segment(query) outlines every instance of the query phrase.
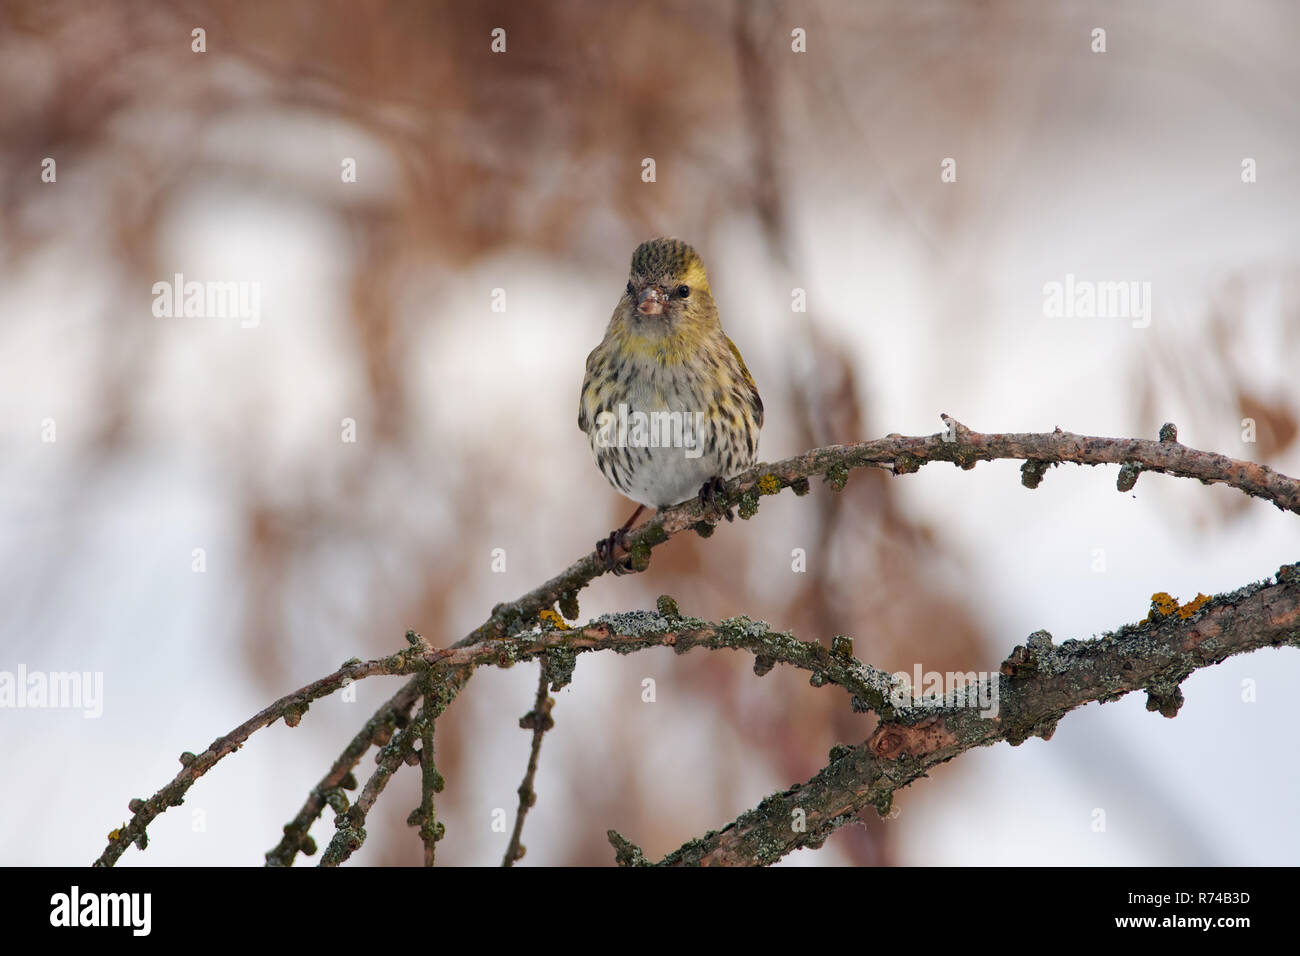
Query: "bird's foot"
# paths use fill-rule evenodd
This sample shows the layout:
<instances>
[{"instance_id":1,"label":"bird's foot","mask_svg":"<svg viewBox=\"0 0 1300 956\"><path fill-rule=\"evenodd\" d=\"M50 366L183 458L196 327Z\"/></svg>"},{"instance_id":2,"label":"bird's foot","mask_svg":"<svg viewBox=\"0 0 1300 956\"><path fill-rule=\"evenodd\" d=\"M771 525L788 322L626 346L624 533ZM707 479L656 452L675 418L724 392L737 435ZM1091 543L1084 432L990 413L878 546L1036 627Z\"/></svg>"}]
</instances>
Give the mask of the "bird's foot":
<instances>
[{"instance_id":1,"label":"bird's foot","mask_svg":"<svg viewBox=\"0 0 1300 956\"><path fill-rule=\"evenodd\" d=\"M616 575L624 575L632 572L626 540L627 536L627 527L613 530L606 538L599 539L596 544L596 553L599 560L604 563L606 570L611 571ZM624 555L619 555L620 550Z\"/></svg>"},{"instance_id":2,"label":"bird's foot","mask_svg":"<svg viewBox=\"0 0 1300 956\"><path fill-rule=\"evenodd\" d=\"M645 510L646 505L639 505L622 527L611 532L608 537L596 542L596 552L598 559L603 562L608 570L617 575L622 575L645 569L645 560L640 567L633 567L630 551L627 546L627 535L629 530ZM618 556L619 551L623 551L623 557Z\"/></svg>"},{"instance_id":3,"label":"bird's foot","mask_svg":"<svg viewBox=\"0 0 1300 956\"><path fill-rule=\"evenodd\" d=\"M734 520L733 508L720 506L718 499L719 494L724 490L725 482L721 476L715 475L703 484L699 493L699 500L701 505L705 510L714 512L717 516L726 518L729 522Z\"/></svg>"}]
</instances>

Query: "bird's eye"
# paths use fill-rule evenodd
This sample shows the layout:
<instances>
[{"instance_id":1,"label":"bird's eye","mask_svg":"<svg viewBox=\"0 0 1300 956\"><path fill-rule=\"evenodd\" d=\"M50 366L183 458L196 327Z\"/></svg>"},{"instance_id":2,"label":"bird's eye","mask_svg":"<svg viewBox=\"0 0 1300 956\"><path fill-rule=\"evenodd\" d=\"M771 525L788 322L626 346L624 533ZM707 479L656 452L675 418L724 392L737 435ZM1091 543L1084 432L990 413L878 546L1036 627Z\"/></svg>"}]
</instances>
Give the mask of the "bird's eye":
<instances>
[{"instance_id":1,"label":"bird's eye","mask_svg":"<svg viewBox=\"0 0 1300 956\"><path fill-rule=\"evenodd\" d=\"M626 291L629 296L634 296L634 289L633 284L630 279L627 284Z\"/></svg>"},{"instance_id":2,"label":"bird's eye","mask_svg":"<svg viewBox=\"0 0 1300 956\"><path fill-rule=\"evenodd\" d=\"M683 284L678 287L676 291L678 296L683 299L689 297L690 289L687 285Z\"/></svg>"}]
</instances>

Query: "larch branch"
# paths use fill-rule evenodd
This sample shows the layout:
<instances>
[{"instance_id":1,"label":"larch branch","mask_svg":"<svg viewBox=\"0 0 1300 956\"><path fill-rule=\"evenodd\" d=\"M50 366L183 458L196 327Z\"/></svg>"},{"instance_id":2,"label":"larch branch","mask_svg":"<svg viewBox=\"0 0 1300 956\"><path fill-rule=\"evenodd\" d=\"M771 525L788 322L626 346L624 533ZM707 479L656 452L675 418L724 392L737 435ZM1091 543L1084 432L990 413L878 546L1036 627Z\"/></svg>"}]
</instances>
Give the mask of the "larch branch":
<instances>
[{"instance_id":1,"label":"larch branch","mask_svg":"<svg viewBox=\"0 0 1300 956\"><path fill-rule=\"evenodd\" d=\"M681 651L692 646L749 646L739 639L766 641L765 626L743 620L656 633L640 624L622 631L612 618L569 633L538 628L539 615L556 606L571 621L578 617L577 593L609 569L593 551L553 578L511 602L497 605L485 622L450 648L430 651L425 644L372 662L348 661L339 670L279 700L210 745L200 754L181 754L182 772L150 798L130 801L131 821L112 833L96 865L112 865L132 842L144 847L147 825L168 807L178 805L195 781L259 730L280 718L296 726L310 702L364 677L395 674L416 675L372 716L313 790L297 815L285 827L282 841L266 855L268 865L291 865L297 853L315 852L308 830L327 804L349 810L344 790L357 784L351 772L371 746L387 747L396 734L405 735L411 707L426 690L424 679L442 675L445 707L477 665L507 665L547 653L551 668L567 660L570 674L573 654L600 646L652 647L670 637ZM814 476L839 489L855 468L879 467L898 475L914 473L926 464L946 461L964 469L995 459L1022 460L1022 483L1037 488L1048 468L1061 463L1121 465L1116 487L1126 492L1143 472L1155 472L1223 484L1268 501L1282 510L1300 514L1300 482L1265 466L1181 445L1175 428L1167 423L1158 440L1104 438L1066 433L978 434L945 414L946 431L923 437L891 435L873 441L824 447L775 463L764 463L726 483L712 511L693 500L662 510L627 537L631 566L638 571L648 566L652 549L688 529L707 536L721 509L738 508L741 518L753 517L762 498L788 488L805 495ZM812 680L837 684L849 691L856 709L887 709L888 676L844 655L782 635L786 644L766 643L754 666L760 674L778 660L811 670ZM402 753L402 759L413 753L413 739ZM745 628L758 628L765 635L749 634Z\"/></svg>"}]
</instances>

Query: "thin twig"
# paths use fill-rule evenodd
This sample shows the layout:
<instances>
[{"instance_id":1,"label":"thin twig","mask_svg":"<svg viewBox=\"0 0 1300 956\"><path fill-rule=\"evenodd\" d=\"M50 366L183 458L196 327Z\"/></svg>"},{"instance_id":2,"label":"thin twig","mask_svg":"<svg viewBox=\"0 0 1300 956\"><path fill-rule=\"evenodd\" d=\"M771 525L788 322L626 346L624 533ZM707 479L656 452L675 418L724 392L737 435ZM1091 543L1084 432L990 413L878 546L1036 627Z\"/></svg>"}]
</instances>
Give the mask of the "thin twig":
<instances>
[{"instance_id":1,"label":"thin twig","mask_svg":"<svg viewBox=\"0 0 1300 956\"><path fill-rule=\"evenodd\" d=\"M518 789L519 801L514 828L502 863L502 867L510 867L525 854L526 848L520 843L525 818L529 810L536 802L536 794L533 786L543 735L555 725L551 713L555 700L548 695L550 684L549 661L543 654L539 664L539 681L533 710L520 719L520 729L532 729L530 754L525 775Z\"/></svg>"},{"instance_id":2,"label":"thin twig","mask_svg":"<svg viewBox=\"0 0 1300 956\"><path fill-rule=\"evenodd\" d=\"M435 795L443 789L443 780L435 765L434 756L434 721L431 717L424 722L420 754L421 778L421 801L417 811L408 822L414 823L418 826L424 849L424 865L429 868L435 865L436 843L441 838L444 827L436 818ZM430 712L429 699L426 695L425 712Z\"/></svg>"},{"instance_id":3,"label":"thin twig","mask_svg":"<svg viewBox=\"0 0 1300 956\"><path fill-rule=\"evenodd\" d=\"M346 861L364 842L366 835L364 826L367 815L397 769L413 756L414 741L424 735L426 728L432 734L432 724L460 691L473 672L468 668L453 672L440 682L436 691L425 698L426 704L411 723L397 731L389 742L382 747L376 756L376 768L353 804L340 812L335 819L336 832L318 865L324 867L335 867Z\"/></svg>"},{"instance_id":4,"label":"thin twig","mask_svg":"<svg viewBox=\"0 0 1300 956\"><path fill-rule=\"evenodd\" d=\"M312 701L331 694L352 681L384 671L382 662L364 662L353 659L336 671L281 698L212 743L200 754L185 752L179 758L183 768L172 781L146 800L134 799L129 803L133 816L126 826L117 830L94 865L111 866L131 843L141 841L150 822L169 807L181 804L188 789L215 764L240 748L253 733L281 718L290 726L297 726ZM370 739L387 720L392 718L417 695L404 688L375 714L322 782L325 788L337 786L355 762L342 766L362 738Z\"/></svg>"},{"instance_id":5,"label":"thin twig","mask_svg":"<svg viewBox=\"0 0 1300 956\"><path fill-rule=\"evenodd\" d=\"M435 795L444 789L444 781L435 764L435 719L433 715L442 711L445 707L431 672L426 672L423 677L424 693L424 711L428 716L422 725L421 749L419 754L421 770L421 801L419 807L408 819L408 823L418 827L424 849L424 866L429 867L435 866L436 844L443 836L444 828L436 816ZM430 653L432 649L425 639L414 631L408 631L408 641Z\"/></svg>"},{"instance_id":6,"label":"thin twig","mask_svg":"<svg viewBox=\"0 0 1300 956\"><path fill-rule=\"evenodd\" d=\"M382 747L377 755L377 766L353 804L343 809L336 815L335 823L336 831L318 864L322 867L336 867L347 860L364 842L366 835L364 827L367 814L397 769L411 753L417 727L429 723L427 712L423 707L412 723L396 732L388 743Z\"/></svg>"},{"instance_id":7,"label":"thin twig","mask_svg":"<svg viewBox=\"0 0 1300 956\"><path fill-rule=\"evenodd\" d=\"M357 788L357 782L352 771L371 746L385 744L400 724L405 723L416 698L409 683L375 713L335 761L330 770L312 790L303 806L291 822L284 827L284 835L279 844L265 854L267 866L291 866L298 851L311 856L315 851L315 844L307 834L328 803L342 805L346 798L343 791Z\"/></svg>"}]
</instances>

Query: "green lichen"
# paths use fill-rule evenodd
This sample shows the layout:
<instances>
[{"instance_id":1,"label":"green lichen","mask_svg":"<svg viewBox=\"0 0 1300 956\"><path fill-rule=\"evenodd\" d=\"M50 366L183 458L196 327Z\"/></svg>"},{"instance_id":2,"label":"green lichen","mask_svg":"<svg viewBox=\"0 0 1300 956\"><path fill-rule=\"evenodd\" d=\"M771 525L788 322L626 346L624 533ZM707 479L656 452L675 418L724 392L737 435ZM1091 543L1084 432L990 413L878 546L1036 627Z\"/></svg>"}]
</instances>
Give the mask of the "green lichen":
<instances>
[{"instance_id":1,"label":"green lichen","mask_svg":"<svg viewBox=\"0 0 1300 956\"><path fill-rule=\"evenodd\" d=\"M1117 490L1122 493L1130 491L1134 487L1142 469L1136 464L1130 462L1122 465L1118 474L1116 484Z\"/></svg>"},{"instance_id":2,"label":"green lichen","mask_svg":"<svg viewBox=\"0 0 1300 956\"><path fill-rule=\"evenodd\" d=\"M548 672L550 679L550 688L552 692L559 690L571 683L576 663L576 651L572 648L560 646L550 649L546 655Z\"/></svg>"},{"instance_id":3,"label":"green lichen","mask_svg":"<svg viewBox=\"0 0 1300 956\"><path fill-rule=\"evenodd\" d=\"M337 865L343 862L351 853L360 848L366 837L366 831L361 828L352 828L344 825L338 829L322 857L322 865Z\"/></svg>"},{"instance_id":4,"label":"green lichen","mask_svg":"<svg viewBox=\"0 0 1300 956\"><path fill-rule=\"evenodd\" d=\"M508 669L514 666L519 660L519 649L514 643L504 642L497 651L496 664L503 669Z\"/></svg>"},{"instance_id":5,"label":"green lichen","mask_svg":"<svg viewBox=\"0 0 1300 956\"><path fill-rule=\"evenodd\" d=\"M1032 459L1024 461L1021 467L1021 481L1026 488L1035 489L1039 486L1049 466L1049 462Z\"/></svg>"},{"instance_id":6,"label":"green lichen","mask_svg":"<svg viewBox=\"0 0 1300 956\"><path fill-rule=\"evenodd\" d=\"M1148 696L1146 703L1146 710L1154 712L1158 712L1163 716L1171 719L1176 716L1185 701L1183 693L1177 680L1173 679L1156 681L1147 688Z\"/></svg>"},{"instance_id":7,"label":"green lichen","mask_svg":"<svg viewBox=\"0 0 1300 956\"><path fill-rule=\"evenodd\" d=\"M298 701L286 706L283 716L284 723L290 727L297 727L309 708L309 703L306 701Z\"/></svg>"},{"instance_id":8,"label":"green lichen","mask_svg":"<svg viewBox=\"0 0 1300 956\"><path fill-rule=\"evenodd\" d=\"M616 831L612 829L607 831L607 838L615 849L615 855L616 863L620 866L647 866L651 865L644 855L643 851L636 845L622 836Z\"/></svg>"},{"instance_id":9,"label":"green lichen","mask_svg":"<svg viewBox=\"0 0 1300 956\"><path fill-rule=\"evenodd\" d=\"M894 473L897 475L910 474L918 471L921 463L916 456L906 453L898 453L894 459Z\"/></svg>"},{"instance_id":10,"label":"green lichen","mask_svg":"<svg viewBox=\"0 0 1300 956\"><path fill-rule=\"evenodd\" d=\"M741 495L738 504L738 513L740 518L744 520L750 519L757 513L759 502L759 496L752 491L747 491Z\"/></svg>"},{"instance_id":11,"label":"green lichen","mask_svg":"<svg viewBox=\"0 0 1300 956\"><path fill-rule=\"evenodd\" d=\"M719 623L718 631L722 646L737 647L744 647L755 641L771 634L770 626L765 622L752 620L746 616L738 616L725 619Z\"/></svg>"},{"instance_id":12,"label":"green lichen","mask_svg":"<svg viewBox=\"0 0 1300 956\"><path fill-rule=\"evenodd\" d=\"M633 572L643 572L649 565L651 557L651 549L667 540L667 535L661 526L652 523L645 528L635 539L629 548L628 565Z\"/></svg>"},{"instance_id":13,"label":"green lichen","mask_svg":"<svg viewBox=\"0 0 1300 956\"><path fill-rule=\"evenodd\" d=\"M1012 677L1026 677L1035 673L1051 675L1064 673L1070 667L1070 657L1067 647L1056 648L1052 641L1052 635L1043 629L1030 634L1024 646L1016 646L1002 665L1002 674Z\"/></svg>"},{"instance_id":14,"label":"green lichen","mask_svg":"<svg viewBox=\"0 0 1300 956\"><path fill-rule=\"evenodd\" d=\"M641 531L639 537L639 543L643 544L649 547L653 547L663 543L667 540L668 536L661 525L652 522Z\"/></svg>"}]
</instances>

